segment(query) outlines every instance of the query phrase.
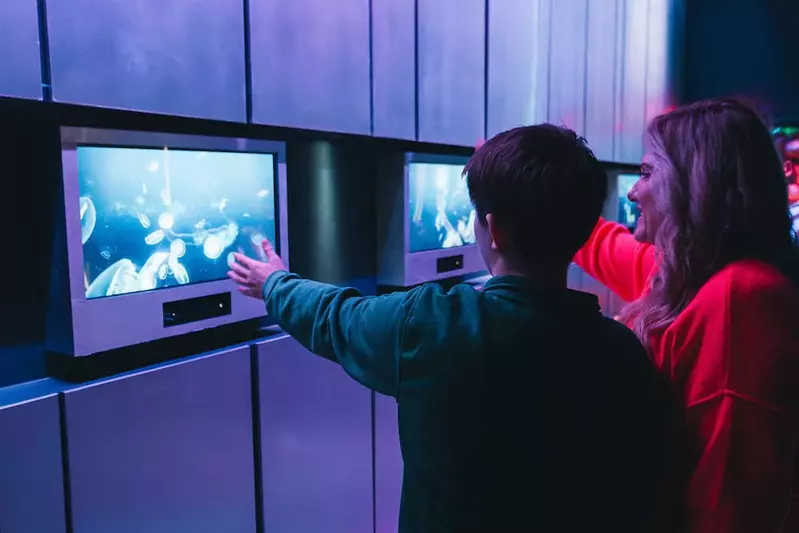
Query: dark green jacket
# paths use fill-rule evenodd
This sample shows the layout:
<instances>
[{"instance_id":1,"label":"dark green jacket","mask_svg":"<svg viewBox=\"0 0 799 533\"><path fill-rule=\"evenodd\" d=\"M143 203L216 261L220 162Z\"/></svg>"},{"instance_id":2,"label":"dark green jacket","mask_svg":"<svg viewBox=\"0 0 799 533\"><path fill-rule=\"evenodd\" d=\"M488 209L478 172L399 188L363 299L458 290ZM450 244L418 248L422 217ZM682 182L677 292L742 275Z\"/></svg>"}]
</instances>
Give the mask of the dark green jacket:
<instances>
[{"instance_id":1,"label":"dark green jacket","mask_svg":"<svg viewBox=\"0 0 799 533\"><path fill-rule=\"evenodd\" d=\"M480 292L462 284L447 292L430 283L407 292L364 298L357 291L306 280L284 272L273 274L263 290L268 314L310 351L340 364L348 374L368 388L397 398L404 474L400 520L401 533L540 531L549 533L605 530L617 533L647 531L664 468L666 402L654 370L639 342L627 328L601 315L595 296L568 290L540 287L525 277L494 277Z\"/></svg>"}]
</instances>

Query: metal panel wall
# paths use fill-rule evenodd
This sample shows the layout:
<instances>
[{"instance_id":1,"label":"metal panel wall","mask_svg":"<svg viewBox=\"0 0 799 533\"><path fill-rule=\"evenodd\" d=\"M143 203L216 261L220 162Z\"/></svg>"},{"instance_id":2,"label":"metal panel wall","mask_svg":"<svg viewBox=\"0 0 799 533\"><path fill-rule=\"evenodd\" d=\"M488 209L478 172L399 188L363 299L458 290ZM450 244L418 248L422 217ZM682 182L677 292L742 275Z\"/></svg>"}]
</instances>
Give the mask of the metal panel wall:
<instances>
[{"instance_id":1,"label":"metal panel wall","mask_svg":"<svg viewBox=\"0 0 799 533\"><path fill-rule=\"evenodd\" d=\"M548 121L553 124L564 125L582 134L584 132L586 88L586 47L588 0L558 0L551 3L551 42L549 66L550 76Z\"/></svg>"},{"instance_id":2,"label":"metal panel wall","mask_svg":"<svg viewBox=\"0 0 799 533\"><path fill-rule=\"evenodd\" d=\"M489 2L488 89L488 134L493 135L508 128L547 121L568 126L585 136L599 158L607 161L638 162L643 154L642 134L648 121L665 110L673 100L674 58L677 34L672 31L676 12L675 0L508 0L501 2Z\"/></svg>"},{"instance_id":3,"label":"metal panel wall","mask_svg":"<svg viewBox=\"0 0 799 533\"><path fill-rule=\"evenodd\" d=\"M246 101L243 0L104 0L59 0L48 4L48 27L54 100L65 102L148 111L168 114L236 121L246 120Z\"/></svg>"},{"instance_id":4,"label":"metal panel wall","mask_svg":"<svg viewBox=\"0 0 799 533\"><path fill-rule=\"evenodd\" d=\"M62 468L62 455L58 400L57 396L50 395L27 402L0 407L0 496L0 531L7 533L57 533L66 531Z\"/></svg>"},{"instance_id":5,"label":"metal panel wall","mask_svg":"<svg viewBox=\"0 0 799 533\"><path fill-rule=\"evenodd\" d=\"M88 385L65 393L65 417L74 533L173 533L181 530L199 533L255 533L256 517L250 359L249 347L241 347Z\"/></svg>"},{"instance_id":6,"label":"metal panel wall","mask_svg":"<svg viewBox=\"0 0 799 533\"><path fill-rule=\"evenodd\" d=\"M0 95L38 99L42 97L37 2L36 0L1 0L0 8L0 59Z\"/></svg>"},{"instance_id":7,"label":"metal panel wall","mask_svg":"<svg viewBox=\"0 0 799 533\"><path fill-rule=\"evenodd\" d=\"M373 132L374 136L414 140L416 133L416 116L415 112L416 98L416 54L415 31L416 5L415 0L378 0L372 2L372 87L373 109Z\"/></svg>"},{"instance_id":8,"label":"metal panel wall","mask_svg":"<svg viewBox=\"0 0 799 533\"><path fill-rule=\"evenodd\" d=\"M614 157L616 162L638 163L643 155L642 137L646 123L646 94L648 30L648 12L649 0L622 0L624 5L619 11L619 25L620 37L623 44L619 51L617 73L616 123L618 124Z\"/></svg>"},{"instance_id":9,"label":"metal panel wall","mask_svg":"<svg viewBox=\"0 0 799 533\"><path fill-rule=\"evenodd\" d=\"M314 0L268 1L263 0L250 2L250 27L253 121L258 123L329 131L366 134L371 133L370 78L370 53L369 0Z\"/></svg>"},{"instance_id":10,"label":"metal panel wall","mask_svg":"<svg viewBox=\"0 0 799 533\"><path fill-rule=\"evenodd\" d=\"M336 364L311 354L289 336L283 336L257 345L258 384L259 388L264 530L271 533L319 532L332 533L371 533L373 529L373 511L371 407L371 392L354 381Z\"/></svg>"},{"instance_id":11,"label":"metal panel wall","mask_svg":"<svg viewBox=\"0 0 799 533\"><path fill-rule=\"evenodd\" d=\"M616 103L617 61L619 41L618 19L621 0L591 0L588 4L588 40L586 70L586 117L584 134L589 144L598 158L605 161L613 161L614 152L616 129Z\"/></svg>"},{"instance_id":12,"label":"metal panel wall","mask_svg":"<svg viewBox=\"0 0 799 533\"><path fill-rule=\"evenodd\" d=\"M664 110L672 104L674 100L672 82L669 78L672 61L671 54L676 51L670 49L672 44L671 40L672 34L670 25L674 19L676 7L673 0L649 0L647 32L647 63L645 120L647 124L656 116L664 112Z\"/></svg>"},{"instance_id":13,"label":"metal panel wall","mask_svg":"<svg viewBox=\"0 0 799 533\"><path fill-rule=\"evenodd\" d=\"M489 2L489 35L487 69L488 85L487 135L490 137L502 131L518 126L535 124L547 121L549 89L550 1L546 0L503 0Z\"/></svg>"},{"instance_id":14,"label":"metal panel wall","mask_svg":"<svg viewBox=\"0 0 799 533\"><path fill-rule=\"evenodd\" d=\"M374 428L375 440L375 493L376 533L397 533L403 475L403 461L400 445L398 427L398 407L396 399L376 393L375 398Z\"/></svg>"},{"instance_id":15,"label":"metal panel wall","mask_svg":"<svg viewBox=\"0 0 799 533\"><path fill-rule=\"evenodd\" d=\"M418 34L418 125L420 141L469 146L473 146L476 140L485 137L485 31L486 0L418 0L417 30Z\"/></svg>"}]
</instances>

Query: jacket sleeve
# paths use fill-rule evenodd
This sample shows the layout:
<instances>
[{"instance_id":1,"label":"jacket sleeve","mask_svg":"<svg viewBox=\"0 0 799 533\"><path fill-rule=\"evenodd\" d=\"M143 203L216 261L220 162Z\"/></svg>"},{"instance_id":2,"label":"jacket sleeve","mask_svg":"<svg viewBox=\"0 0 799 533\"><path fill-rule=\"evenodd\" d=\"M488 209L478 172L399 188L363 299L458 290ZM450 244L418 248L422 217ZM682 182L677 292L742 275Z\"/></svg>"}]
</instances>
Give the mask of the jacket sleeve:
<instances>
[{"instance_id":1,"label":"jacket sleeve","mask_svg":"<svg viewBox=\"0 0 799 533\"><path fill-rule=\"evenodd\" d=\"M672 376L682 391L686 407L682 450L686 455L682 463L693 467L688 480L685 504L688 533L781 533L791 509L795 458L798 450L796 389L799 385L798 339L792 322L797 314L796 297L790 287L765 286L754 276L719 275L707 284L665 337Z\"/></svg>"},{"instance_id":2,"label":"jacket sleeve","mask_svg":"<svg viewBox=\"0 0 799 533\"><path fill-rule=\"evenodd\" d=\"M619 224L600 219L589 239L574 258L574 262L587 273L602 283L624 300L628 302L638 299L644 291L655 266L654 246L638 243L625 227Z\"/></svg>"},{"instance_id":3,"label":"jacket sleeve","mask_svg":"<svg viewBox=\"0 0 799 533\"><path fill-rule=\"evenodd\" d=\"M284 272L271 274L264 287L264 298L267 312L283 329L311 352L338 363L357 381L369 388L386 395L396 396L399 377L399 362L403 349L405 328L420 293L425 290L424 286L409 292L376 297L363 297L356 290L302 279L297 275Z\"/></svg>"},{"instance_id":4,"label":"jacket sleeve","mask_svg":"<svg viewBox=\"0 0 799 533\"><path fill-rule=\"evenodd\" d=\"M686 494L686 532L691 533L781 533L791 508L795 449L795 431L793 422L789 414L728 391L721 391L717 396L690 407L687 413L689 431L700 449L698 465L690 480Z\"/></svg>"}]
</instances>

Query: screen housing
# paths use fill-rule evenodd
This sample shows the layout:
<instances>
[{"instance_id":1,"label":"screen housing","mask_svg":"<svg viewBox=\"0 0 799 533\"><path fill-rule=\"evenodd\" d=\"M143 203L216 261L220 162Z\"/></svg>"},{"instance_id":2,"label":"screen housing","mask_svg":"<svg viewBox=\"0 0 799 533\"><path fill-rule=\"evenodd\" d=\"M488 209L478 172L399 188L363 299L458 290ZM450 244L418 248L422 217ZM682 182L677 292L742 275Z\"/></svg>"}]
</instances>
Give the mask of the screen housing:
<instances>
[{"instance_id":1,"label":"screen housing","mask_svg":"<svg viewBox=\"0 0 799 533\"><path fill-rule=\"evenodd\" d=\"M271 141L151 132L61 127L62 200L57 206L60 216L57 220L51 281L51 293L47 324L47 350L76 357L88 355L209 328L265 316L264 302L241 295L233 282L227 279L92 299L86 299L84 284L83 251L79 210L79 186L76 148L81 145L138 148L164 148L189 150L252 153L271 153L275 155L276 165L274 176L276 250L284 262L288 263L288 250L285 143ZM206 297L230 293L230 313L178 325L165 326L164 313L169 304L189 299Z\"/></svg>"},{"instance_id":2,"label":"screen housing","mask_svg":"<svg viewBox=\"0 0 799 533\"><path fill-rule=\"evenodd\" d=\"M620 176L629 175L633 175L640 176L640 166L616 163L603 163L608 177L608 193L602 216L607 220L619 223L623 225L632 231L635 225L631 226L624 221L619 220L618 212L620 201L619 191L620 181Z\"/></svg>"},{"instance_id":3,"label":"screen housing","mask_svg":"<svg viewBox=\"0 0 799 533\"><path fill-rule=\"evenodd\" d=\"M485 266L476 243L452 248L422 251L410 253L410 165L414 163L464 166L469 158L461 156L415 153L409 152L397 154L386 154L380 164L380 173L378 177L378 286L411 287L422 283L478 273L486 270ZM459 259L457 267L454 259Z\"/></svg>"}]
</instances>

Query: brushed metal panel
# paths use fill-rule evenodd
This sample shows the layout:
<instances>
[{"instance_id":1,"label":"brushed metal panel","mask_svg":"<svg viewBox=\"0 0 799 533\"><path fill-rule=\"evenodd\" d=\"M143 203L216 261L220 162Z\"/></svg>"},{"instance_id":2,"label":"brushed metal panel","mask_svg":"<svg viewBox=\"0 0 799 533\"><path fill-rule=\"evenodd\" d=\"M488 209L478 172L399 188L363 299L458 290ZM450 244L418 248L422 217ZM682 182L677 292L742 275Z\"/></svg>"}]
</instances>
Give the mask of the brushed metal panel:
<instances>
[{"instance_id":1,"label":"brushed metal panel","mask_svg":"<svg viewBox=\"0 0 799 533\"><path fill-rule=\"evenodd\" d=\"M643 155L643 147L642 138L646 123L646 94L648 30L648 14L649 0L622 0L624 5L619 12L619 29L622 44L617 59L620 65L617 88L616 111L618 125L615 146L615 162L638 163Z\"/></svg>"},{"instance_id":2,"label":"brushed metal panel","mask_svg":"<svg viewBox=\"0 0 799 533\"><path fill-rule=\"evenodd\" d=\"M586 108L585 137L598 159L611 162L614 158L614 146L616 126L615 94L616 74L616 60L619 35L617 23L620 0L591 0L588 5L588 36L586 80Z\"/></svg>"},{"instance_id":3,"label":"brushed metal panel","mask_svg":"<svg viewBox=\"0 0 799 533\"><path fill-rule=\"evenodd\" d=\"M65 393L65 410L74 533L173 533L179 531L198 533L252 533L256 531L256 515L250 361L249 347L242 347L92 384Z\"/></svg>"},{"instance_id":4,"label":"brushed metal panel","mask_svg":"<svg viewBox=\"0 0 799 533\"><path fill-rule=\"evenodd\" d=\"M489 2L489 35L487 68L488 84L487 136L491 137L510 128L541 123L547 120L549 90L550 0L503 0Z\"/></svg>"},{"instance_id":5,"label":"brushed metal panel","mask_svg":"<svg viewBox=\"0 0 799 533\"><path fill-rule=\"evenodd\" d=\"M400 445L398 427L398 407L396 399L379 394L375 394L374 432L375 436L375 493L376 533L397 533L403 476L403 461Z\"/></svg>"},{"instance_id":6,"label":"brushed metal panel","mask_svg":"<svg viewBox=\"0 0 799 533\"><path fill-rule=\"evenodd\" d=\"M415 114L416 84L415 59L415 0L373 0L371 4L372 14L372 64L373 136L414 140L416 132Z\"/></svg>"},{"instance_id":7,"label":"brushed metal panel","mask_svg":"<svg viewBox=\"0 0 799 533\"><path fill-rule=\"evenodd\" d=\"M670 26L674 15L674 0L649 0L647 37L648 41L646 65L646 90L645 123L647 124L654 118L665 111L673 102L669 71L671 64Z\"/></svg>"},{"instance_id":8,"label":"brushed metal panel","mask_svg":"<svg viewBox=\"0 0 799 533\"><path fill-rule=\"evenodd\" d=\"M555 124L564 125L580 134L584 134L586 86L586 49L588 0L558 0L552 2L550 63L549 65L550 77L548 121Z\"/></svg>"},{"instance_id":9,"label":"brushed metal panel","mask_svg":"<svg viewBox=\"0 0 799 533\"><path fill-rule=\"evenodd\" d=\"M485 137L485 16L486 0L417 0L418 4L418 125L420 141L467 146L474 146L476 139Z\"/></svg>"},{"instance_id":10,"label":"brushed metal panel","mask_svg":"<svg viewBox=\"0 0 799 533\"><path fill-rule=\"evenodd\" d=\"M282 1L253 0L250 5L250 31L253 121L257 123L320 130L364 134L371 133L370 76L369 0L300 0Z\"/></svg>"},{"instance_id":11,"label":"brushed metal panel","mask_svg":"<svg viewBox=\"0 0 799 533\"><path fill-rule=\"evenodd\" d=\"M264 531L271 533L319 532L332 533L371 533L373 528L372 444L371 421L371 392L346 375L340 366L309 353L291 337L286 336L257 345L260 414Z\"/></svg>"},{"instance_id":12,"label":"brushed metal panel","mask_svg":"<svg viewBox=\"0 0 799 533\"><path fill-rule=\"evenodd\" d=\"M0 95L37 99L42 97L37 0L1 0L0 8L0 59Z\"/></svg>"},{"instance_id":13,"label":"brushed metal panel","mask_svg":"<svg viewBox=\"0 0 799 533\"><path fill-rule=\"evenodd\" d=\"M243 0L73 0L48 1L48 20L53 98L57 101L233 121L246 121L246 101Z\"/></svg>"},{"instance_id":14,"label":"brushed metal panel","mask_svg":"<svg viewBox=\"0 0 799 533\"><path fill-rule=\"evenodd\" d=\"M0 407L0 496L0 530L4 533L57 533L66 531L62 468L62 456L58 398L55 394L21 403Z\"/></svg>"}]
</instances>

